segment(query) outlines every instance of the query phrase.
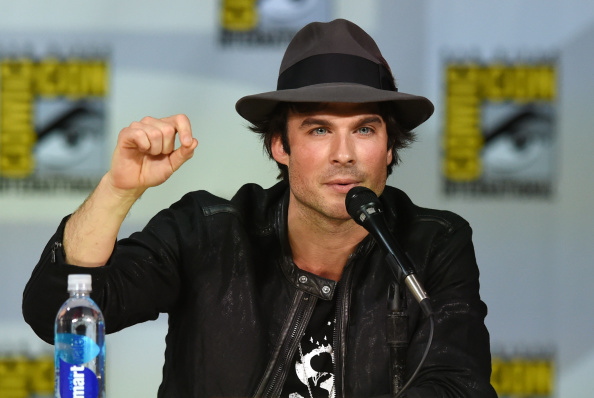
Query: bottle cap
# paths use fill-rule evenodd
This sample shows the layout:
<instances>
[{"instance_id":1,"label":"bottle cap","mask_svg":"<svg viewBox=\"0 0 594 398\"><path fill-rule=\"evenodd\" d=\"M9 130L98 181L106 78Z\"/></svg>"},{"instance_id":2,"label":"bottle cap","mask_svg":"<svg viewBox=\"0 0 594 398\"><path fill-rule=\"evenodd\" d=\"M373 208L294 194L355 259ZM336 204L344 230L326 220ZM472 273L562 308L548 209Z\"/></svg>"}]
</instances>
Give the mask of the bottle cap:
<instances>
[{"instance_id":1,"label":"bottle cap","mask_svg":"<svg viewBox=\"0 0 594 398\"><path fill-rule=\"evenodd\" d=\"M69 274L68 277L68 291L91 291L92 283L91 275L87 274Z\"/></svg>"}]
</instances>

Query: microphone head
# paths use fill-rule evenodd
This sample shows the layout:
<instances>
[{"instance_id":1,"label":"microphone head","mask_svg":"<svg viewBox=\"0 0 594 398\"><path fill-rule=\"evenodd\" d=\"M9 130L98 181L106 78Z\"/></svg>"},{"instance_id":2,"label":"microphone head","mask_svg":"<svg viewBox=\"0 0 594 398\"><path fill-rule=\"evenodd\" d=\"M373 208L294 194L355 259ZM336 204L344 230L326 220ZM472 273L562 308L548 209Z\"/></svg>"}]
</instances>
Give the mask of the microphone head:
<instances>
[{"instance_id":1,"label":"microphone head","mask_svg":"<svg viewBox=\"0 0 594 398\"><path fill-rule=\"evenodd\" d=\"M345 198L345 205L348 213L358 224L362 225L370 213L381 212L381 208L379 199L375 193L371 189L361 186L357 186L351 189L350 189Z\"/></svg>"}]
</instances>

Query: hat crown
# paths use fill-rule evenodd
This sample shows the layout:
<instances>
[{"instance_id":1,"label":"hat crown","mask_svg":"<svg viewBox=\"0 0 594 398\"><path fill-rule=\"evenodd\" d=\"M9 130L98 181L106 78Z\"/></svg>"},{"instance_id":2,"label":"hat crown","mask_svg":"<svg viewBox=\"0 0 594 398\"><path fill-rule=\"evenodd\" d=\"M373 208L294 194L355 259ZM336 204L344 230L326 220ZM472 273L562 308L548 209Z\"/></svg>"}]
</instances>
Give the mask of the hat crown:
<instances>
[{"instance_id":1,"label":"hat crown","mask_svg":"<svg viewBox=\"0 0 594 398\"><path fill-rule=\"evenodd\" d=\"M329 54L347 54L365 58L377 64L381 64L389 69L387 63L384 59L376 43L366 32L357 25L349 21L342 19L337 19L330 22L314 22L307 25L296 34L288 46L280 66L279 74L281 74L287 69L298 62L316 55Z\"/></svg>"},{"instance_id":2,"label":"hat crown","mask_svg":"<svg viewBox=\"0 0 594 398\"><path fill-rule=\"evenodd\" d=\"M355 103L392 102L398 123L405 130L410 130L427 120L434 110L433 105L427 98L399 92L390 68L373 39L357 25L344 19L339 19L329 22L316 22L308 24L297 33L287 47L280 67L276 91L267 92L243 97L236 104L236 110L244 118L254 124L267 121L279 103L304 102L331 102Z\"/></svg>"}]
</instances>

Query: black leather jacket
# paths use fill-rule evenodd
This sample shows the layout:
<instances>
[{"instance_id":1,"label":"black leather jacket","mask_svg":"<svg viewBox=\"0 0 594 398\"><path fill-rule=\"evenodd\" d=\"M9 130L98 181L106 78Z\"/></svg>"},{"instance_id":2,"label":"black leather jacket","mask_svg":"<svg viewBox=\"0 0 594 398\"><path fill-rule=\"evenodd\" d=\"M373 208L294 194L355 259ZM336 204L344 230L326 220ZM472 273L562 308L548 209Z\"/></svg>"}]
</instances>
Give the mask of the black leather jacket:
<instances>
[{"instance_id":1,"label":"black leather jacket","mask_svg":"<svg viewBox=\"0 0 594 398\"><path fill-rule=\"evenodd\" d=\"M23 312L26 320L44 341L53 343L53 321L59 307L67 297L66 282L68 273L91 273L93 277L93 297L104 313L108 333L158 317L159 313L169 313L169 329L166 339L165 363L159 397L219 397L278 396L298 340L317 301L337 296L337 315L334 341L336 397L366 397L390 394L390 358L386 343L387 295L392 276L384 262L385 257L370 236L363 240L350 258L339 284L300 270L293 264L286 229L288 190L286 183L279 183L267 191L255 185L245 185L230 202L203 191L190 193L169 208L156 215L142 231L118 242L107 266L91 269L65 264L61 245L64 221L45 249L24 291ZM428 356L407 397L496 397L490 382L490 360L489 337L483 322L487 311L479 296L479 276L468 223L453 213L418 208L401 191L387 186L381 198L390 227L418 269L418 275L430 296L435 316L435 336ZM406 371L410 376L419 362L427 342L429 322L409 293L406 298L409 342Z\"/></svg>"}]
</instances>

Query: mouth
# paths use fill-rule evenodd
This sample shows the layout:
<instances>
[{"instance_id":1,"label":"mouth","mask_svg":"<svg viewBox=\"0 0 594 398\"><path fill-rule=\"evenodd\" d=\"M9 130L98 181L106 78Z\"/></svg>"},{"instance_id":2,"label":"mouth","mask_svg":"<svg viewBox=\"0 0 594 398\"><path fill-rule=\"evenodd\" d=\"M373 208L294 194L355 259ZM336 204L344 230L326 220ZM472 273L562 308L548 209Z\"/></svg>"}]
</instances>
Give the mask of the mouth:
<instances>
[{"instance_id":1,"label":"mouth","mask_svg":"<svg viewBox=\"0 0 594 398\"><path fill-rule=\"evenodd\" d=\"M335 179L327 182L326 184L328 187L337 192L342 194L342 193L346 194L349 190L356 186L360 185L360 181L356 181L351 179Z\"/></svg>"}]
</instances>

